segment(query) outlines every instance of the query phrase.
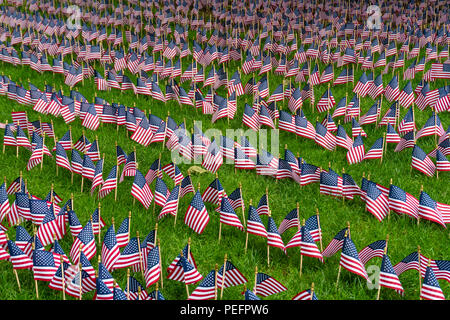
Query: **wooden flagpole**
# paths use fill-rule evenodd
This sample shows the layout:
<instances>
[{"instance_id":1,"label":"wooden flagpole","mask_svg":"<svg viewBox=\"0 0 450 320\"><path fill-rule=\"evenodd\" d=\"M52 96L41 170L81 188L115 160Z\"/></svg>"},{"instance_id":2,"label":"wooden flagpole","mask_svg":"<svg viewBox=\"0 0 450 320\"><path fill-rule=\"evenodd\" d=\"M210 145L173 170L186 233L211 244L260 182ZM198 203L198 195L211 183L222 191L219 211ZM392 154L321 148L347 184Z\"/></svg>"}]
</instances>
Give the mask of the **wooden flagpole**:
<instances>
[{"instance_id":1,"label":"wooden flagpole","mask_svg":"<svg viewBox=\"0 0 450 320\"><path fill-rule=\"evenodd\" d=\"M20 293L21 291L21 287L20 282L17 271L13 266L13 271L15 275L19 290ZM9 240L9 238L7 234L6 235L6 239Z\"/></svg>"},{"instance_id":2,"label":"wooden flagpole","mask_svg":"<svg viewBox=\"0 0 450 320\"><path fill-rule=\"evenodd\" d=\"M268 243L267 245L267 264L269 267L270 263L270 247ZM271 216L271 210L269 210L269 214L268 215L270 219Z\"/></svg>"},{"instance_id":3,"label":"wooden flagpole","mask_svg":"<svg viewBox=\"0 0 450 320\"><path fill-rule=\"evenodd\" d=\"M299 277L301 277L302 273L302 272L303 256L301 252L301 245L300 248L300 266ZM306 225L305 224L305 219L303 219L302 222L302 226Z\"/></svg>"},{"instance_id":4,"label":"wooden flagpole","mask_svg":"<svg viewBox=\"0 0 450 320\"><path fill-rule=\"evenodd\" d=\"M244 229L246 226L245 213L244 198L243 200L242 189L242 184L241 182L239 183L240 193L241 207L242 211L243 221Z\"/></svg>"},{"instance_id":5,"label":"wooden flagpole","mask_svg":"<svg viewBox=\"0 0 450 320\"><path fill-rule=\"evenodd\" d=\"M421 254L421 249L419 244L418 246L418 256L419 272L419 292L420 292L422 285L421 268L421 258L420 260ZM421 299L423 298L419 297L420 300L423 300Z\"/></svg>"},{"instance_id":6,"label":"wooden flagpole","mask_svg":"<svg viewBox=\"0 0 450 320\"><path fill-rule=\"evenodd\" d=\"M227 253L225 253L224 260L223 277L222 275L221 291L220 298L222 301L224 287L226 274L227 255Z\"/></svg>"},{"instance_id":7,"label":"wooden flagpole","mask_svg":"<svg viewBox=\"0 0 450 320\"><path fill-rule=\"evenodd\" d=\"M310 288L311 293L310 300L313 300L314 292L314 281L311 285L311 290Z\"/></svg>"},{"instance_id":8,"label":"wooden flagpole","mask_svg":"<svg viewBox=\"0 0 450 320\"><path fill-rule=\"evenodd\" d=\"M386 238L386 242L384 250L384 255L388 254L387 253L387 251L388 245L389 235L387 235ZM375 300L379 300L380 298L381 286L379 283L378 286L377 299Z\"/></svg>"},{"instance_id":9,"label":"wooden flagpole","mask_svg":"<svg viewBox=\"0 0 450 320\"><path fill-rule=\"evenodd\" d=\"M139 261L142 275L145 279L144 272L144 266L143 262L142 253L140 249L139 252ZM138 244L139 249L141 245L140 244L139 231L136 231L136 235L138 243Z\"/></svg>"},{"instance_id":10,"label":"wooden flagpole","mask_svg":"<svg viewBox=\"0 0 450 320\"><path fill-rule=\"evenodd\" d=\"M160 276L161 288L163 288L163 271L161 259L161 254L160 239L157 239L158 247L159 258L160 272Z\"/></svg>"},{"instance_id":11,"label":"wooden flagpole","mask_svg":"<svg viewBox=\"0 0 450 320\"><path fill-rule=\"evenodd\" d=\"M130 300L130 293L129 295L130 289L130 270L131 269L127 268L127 280L126 284L127 296L127 300Z\"/></svg>"},{"instance_id":12,"label":"wooden flagpole","mask_svg":"<svg viewBox=\"0 0 450 320\"><path fill-rule=\"evenodd\" d=\"M259 267L255 266L255 269L254 286L253 292L256 296L257 292L257 280L258 268Z\"/></svg>"},{"instance_id":13,"label":"wooden flagpole","mask_svg":"<svg viewBox=\"0 0 450 320\"><path fill-rule=\"evenodd\" d=\"M246 234L245 249L245 254L247 253L248 239L248 235L249 235L248 231L248 227L246 224L245 228L246 226ZM249 207L250 206L252 206L252 199L250 199Z\"/></svg>"},{"instance_id":14,"label":"wooden flagpole","mask_svg":"<svg viewBox=\"0 0 450 320\"><path fill-rule=\"evenodd\" d=\"M319 214L319 210L320 209L316 208L316 213L318 226L319 230L320 244L320 251L323 252L322 236L322 232L320 222Z\"/></svg>"},{"instance_id":15,"label":"wooden flagpole","mask_svg":"<svg viewBox=\"0 0 450 320\"><path fill-rule=\"evenodd\" d=\"M215 267L215 280L214 282L215 286L214 293L215 291L215 296L214 300L217 300L218 296L218 290L217 281L218 269L218 265L216 262Z\"/></svg>"}]
</instances>

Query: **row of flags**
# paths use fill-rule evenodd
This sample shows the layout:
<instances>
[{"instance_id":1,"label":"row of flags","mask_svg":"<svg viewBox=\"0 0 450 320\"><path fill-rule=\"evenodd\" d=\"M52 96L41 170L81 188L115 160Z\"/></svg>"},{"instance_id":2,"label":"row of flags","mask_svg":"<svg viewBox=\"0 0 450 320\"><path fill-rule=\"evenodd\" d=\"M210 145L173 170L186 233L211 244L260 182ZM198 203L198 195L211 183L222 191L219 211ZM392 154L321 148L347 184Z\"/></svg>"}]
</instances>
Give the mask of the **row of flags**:
<instances>
[{"instance_id":1,"label":"row of flags","mask_svg":"<svg viewBox=\"0 0 450 320\"><path fill-rule=\"evenodd\" d=\"M101 247L98 271L93 268L89 261L96 253L95 236L93 227L95 218L98 234L105 224L97 209L86 224L75 237L68 257L55 237L50 243L51 249L47 251L41 239L39 231L32 236L21 226L16 227L16 241L9 240L4 230L0 231L2 242L2 258L11 261L14 269L32 269L35 280L49 282L49 287L66 293L77 298L89 291L96 290L95 299L100 300L123 299L153 299L145 293L145 289L158 282L162 271L160 261L160 245L156 237L157 227L140 243L139 238L130 238L129 227L131 216L125 219L116 233L113 223L106 231ZM393 289L403 296L404 290L398 278L404 272L413 269L419 271L424 280L420 296L425 299L445 299L437 280L442 279L450 282L450 262L442 260L433 260L422 255L420 251L411 253L393 267L387 254L387 240L378 240L366 246L358 253L350 235L349 226L339 232L322 252L318 251L313 238L304 223L297 233L303 233L296 246L300 246L302 255L314 257L330 257L342 249L340 267L369 280L364 267L370 260L376 257L382 258L380 277L379 282L381 286ZM187 299L200 300L217 298L217 289L221 289L247 283L245 276L225 257L224 265L218 270L216 269L204 277L196 270L196 264L191 252L189 242L167 269L168 279L183 282L187 285L202 281ZM255 269L255 286L252 291L244 291L254 299L259 295L264 297L288 290L285 286L269 275L259 272ZM130 275L127 279L127 290L122 291L111 274L113 270L127 267L136 272L144 270L145 288L133 278L140 290L131 297ZM313 298L312 290L294 295L293 300ZM47 210L54 210L54 198L55 192L51 189L51 202L44 200ZM69 200L60 212L73 208L73 200ZM164 297L158 295L158 286L155 293L159 296L152 298L162 300ZM46 224L45 219L39 228ZM5 190L4 183L1 188Z\"/></svg>"}]
</instances>

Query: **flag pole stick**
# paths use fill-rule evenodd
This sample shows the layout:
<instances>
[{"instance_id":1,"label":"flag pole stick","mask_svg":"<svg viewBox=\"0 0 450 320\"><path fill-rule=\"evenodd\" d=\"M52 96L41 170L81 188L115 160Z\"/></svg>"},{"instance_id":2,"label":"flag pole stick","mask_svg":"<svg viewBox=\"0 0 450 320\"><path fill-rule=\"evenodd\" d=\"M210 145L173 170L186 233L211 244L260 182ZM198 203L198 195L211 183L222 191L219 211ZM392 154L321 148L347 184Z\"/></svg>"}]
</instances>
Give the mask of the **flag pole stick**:
<instances>
[{"instance_id":1,"label":"flag pole stick","mask_svg":"<svg viewBox=\"0 0 450 320\"><path fill-rule=\"evenodd\" d=\"M301 245L300 247L300 266L299 277L303 276L302 275L302 270L303 260L303 256L301 252ZM306 225L305 224L305 219L303 219L302 222L302 226Z\"/></svg>"},{"instance_id":2,"label":"flag pole stick","mask_svg":"<svg viewBox=\"0 0 450 320\"><path fill-rule=\"evenodd\" d=\"M13 266L13 271L15 275L18 286L19 292L21 292L21 287L19 278L16 268L15 270ZM6 239L9 240L9 238L7 234L6 235Z\"/></svg>"},{"instance_id":3,"label":"flag pole stick","mask_svg":"<svg viewBox=\"0 0 450 320\"><path fill-rule=\"evenodd\" d=\"M319 210L320 209L316 208L316 213L318 226L319 230L320 244L320 249L321 253L323 251L322 236L322 232L320 222L319 214Z\"/></svg>"},{"instance_id":4,"label":"flag pole stick","mask_svg":"<svg viewBox=\"0 0 450 320\"><path fill-rule=\"evenodd\" d=\"M247 230L246 234L245 249L245 254L247 253L248 241L248 235L249 235L248 231L248 227L246 224L246 232ZM252 206L252 199L250 199L250 204L248 205Z\"/></svg>"},{"instance_id":5,"label":"flag pole stick","mask_svg":"<svg viewBox=\"0 0 450 320\"><path fill-rule=\"evenodd\" d=\"M61 254L60 258L60 262L62 273L62 288L63 300L66 300L65 295L65 283L64 268L63 261L63 257Z\"/></svg>"},{"instance_id":6,"label":"flag pole stick","mask_svg":"<svg viewBox=\"0 0 450 320\"><path fill-rule=\"evenodd\" d=\"M270 247L268 243L267 245L267 264L269 267L270 263ZM271 210L269 210L269 219L271 216Z\"/></svg>"},{"instance_id":7,"label":"flag pole stick","mask_svg":"<svg viewBox=\"0 0 450 320\"><path fill-rule=\"evenodd\" d=\"M314 292L314 282L312 282L310 291L311 291L310 301L311 300L313 300Z\"/></svg>"},{"instance_id":8,"label":"flag pole stick","mask_svg":"<svg viewBox=\"0 0 450 320\"><path fill-rule=\"evenodd\" d=\"M245 214L244 199L243 201L242 190L242 183L241 182L239 183L240 193L241 205L243 220L243 224L245 228L246 225Z\"/></svg>"},{"instance_id":9,"label":"flag pole stick","mask_svg":"<svg viewBox=\"0 0 450 320\"><path fill-rule=\"evenodd\" d=\"M215 287L214 291L216 293L214 294L215 296L214 300L217 300L218 296L218 293L217 278L218 265L216 262L215 267L215 279L214 281Z\"/></svg>"},{"instance_id":10,"label":"flag pole stick","mask_svg":"<svg viewBox=\"0 0 450 320\"><path fill-rule=\"evenodd\" d=\"M37 300L39 300L38 284L36 279L34 279L36 295ZM32 245L32 250L35 251L35 243L36 235L35 233ZM63 282L63 293L64 291L64 280ZM64 276L63 277L64 279Z\"/></svg>"},{"instance_id":11,"label":"flag pole stick","mask_svg":"<svg viewBox=\"0 0 450 320\"><path fill-rule=\"evenodd\" d=\"M127 268L127 280L126 284L127 296L127 300L130 300L130 296L129 292L130 288L130 270L131 269Z\"/></svg>"},{"instance_id":12,"label":"flag pole stick","mask_svg":"<svg viewBox=\"0 0 450 320\"><path fill-rule=\"evenodd\" d=\"M259 267L255 266L255 273L254 273L255 275L254 280L255 278L254 283L254 287L253 292L256 296L257 292L257 280L258 268Z\"/></svg>"},{"instance_id":13,"label":"flag pole stick","mask_svg":"<svg viewBox=\"0 0 450 320\"><path fill-rule=\"evenodd\" d=\"M421 258L420 260L421 254L421 249L419 244L418 247L418 256L419 272L419 294L422 286L421 281L422 283L421 276ZM420 300L423 300L421 299L423 298L419 297Z\"/></svg>"},{"instance_id":14,"label":"flag pole stick","mask_svg":"<svg viewBox=\"0 0 450 320\"><path fill-rule=\"evenodd\" d=\"M142 276L145 278L144 273L144 268L142 254L140 249L139 252L139 261L141 269ZM136 231L136 235L138 243L138 247L140 248L140 242L139 235L139 231Z\"/></svg>"},{"instance_id":15,"label":"flag pole stick","mask_svg":"<svg viewBox=\"0 0 450 320\"><path fill-rule=\"evenodd\" d=\"M158 248L159 258L160 272L160 276L161 288L163 288L163 272L161 258L160 240L160 239L156 240L158 241Z\"/></svg>"},{"instance_id":16,"label":"flag pole stick","mask_svg":"<svg viewBox=\"0 0 450 320\"><path fill-rule=\"evenodd\" d=\"M185 282L185 285L187 296L188 299L190 295L189 292L188 284ZM183 252L181 249L180 256L181 257L183 257ZM189 262L189 248L188 250L188 256L187 258Z\"/></svg>"},{"instance_id":17,"label":"flag pole stick","mask_svg":"<svg viewBox=\"0 0 450 320\"><path fill-rule=\"evenodd\" d=\"M386 242L384 250L384 255L388 254L387 253L387 249L388 245L389 235L387 235L386 238ZM382 285L378 284L378 289L377 296L376 300L379 300L380 298L381 286Z\"/></svg>"},{"instance_id":18,"label":"flag pole stick","mask_svg":"<svg viewBox=\"0 0 450 320\"><path fill-rule=\"evenodd\" d=\"M225 253L224 262L223 274L221 286L221 291L220 298L222 301L224 286L226 274L226 269L227 257L227 253Z\"/></svg>"}]
</instances>

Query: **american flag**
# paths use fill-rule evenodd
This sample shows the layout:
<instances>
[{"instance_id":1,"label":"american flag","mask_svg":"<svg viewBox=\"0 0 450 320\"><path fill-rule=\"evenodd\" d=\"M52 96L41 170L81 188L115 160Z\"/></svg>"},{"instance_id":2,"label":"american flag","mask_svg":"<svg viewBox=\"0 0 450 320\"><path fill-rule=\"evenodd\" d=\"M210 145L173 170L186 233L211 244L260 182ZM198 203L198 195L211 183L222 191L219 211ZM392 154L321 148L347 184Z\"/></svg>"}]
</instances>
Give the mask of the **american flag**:
<instances>
[{"instance_id":1,"label":"american flag","mask_svg":"<svg viewBox=\"0 0 450 320\"><path fill-rule=\"evenodd\" d=\"M387 215L389 211L389 202L388 198L384 194L378 187L376 183L369 181L366 192L365 200L366 202L366 209L371 213L381 222Z\"/></svg>"},{"instance_id":2,"label":"american flag","mask_svg":"<svg viewBox=\"0 0 450 320\"><path fill-rule=\"evenodd\" d=\"M307 289L303 291L294 296L291 300L318 300L317 295L316 297L315 291L312 291L311 289Z\"/></svg>"},{"instance_id":3,"label":"american flag","mask_svg":"<svg viewBox=\"0 0 450 320\"><path fill-rule=\"evenodd\" d=\"M197 191L192 199L190 204L186 212L184 220L185 224L189 226L192 229L199 234L201 234L208 223L210 218L206 209L199 191Z\"/></svg>"},{"instance_id":4,"label":"american flag","mask_svg":"<svg viewBox=\"0 0 450 320\"><path fill-rule=\"evenodd\" d=\"M342 194L342 178L334 172L329 171L331 172L322 171L320 174L320 184L319 191L321 194L332 195L330 196L340 197Z\"/></svg>"},{"instance_id":5,"label":"american flag","mask_svg":"<svg viewBox=\"0 0 450 320\"><path fill-rule=\"evenodd\" d=\"M28 255L25 254L12 240L8 240L7 244L10 256L9 260L10 260L15 270L20 269L30 269L30 271L33 267L33 262Z\"/></svg>"},{"instance_id":6,"label":"american flag","mask_svg":"<svg viewBox=\"0 0 450 320\"><path fill-rule=\"evenodd\" d=\"M190 295L187 300L206 300L213 299L217 297L216 278L216 274L217 274L216 270L211 270L210 272Z\"/></svg>"},{"instance_id":7,"label":"american flag","mask_svg":"<svg viewBox=\"0 0 450 320\"><path fill-rule=\"evenodd\" d=\"M402 274L404 272L410 270L415 270L419 271L420 270L419 261L419 254L416 250L407 256L399 262L393 267L397 275L398 276Z\"/></svg>"},{"instance_id":8,"label":"american flag","mask_svg":"<svg viewBox=\"0 0 450 320\"><path fill-rule=\"evenodd\" d=\"M411 167L427 175L428 176L433 176L435 172L436 168L435 164L432 161L428 156L419 146L415 145L412 152Z\"/></svg>"},{"instance_id":9,"label":"american flag","mask_svg":"<svg viewBox=\"0 0 450 320\"><path fill-rule=\"evenodd\" d=\"M145 291L145 287L141 285L138 280L132 276L129 277L129 282L127 286L124 291L129 297L130 300L145 300L149 297L148 296L147 292Z\"/></svg>"},{"instance_id":10,"label":"american flag","mask_svg":"<svg viewBox=\"0 0 450 320\"><path fill-rule=\"evenodd\" d=\"M102 186L98 194L99 198L102 198L109 194L111 191L117 188L117 177L118 179L117 165L113 166Z\"/></svg>"},{"instance_id":11,"label":"american flag","mask_svg":"<svg viewBox=\"0 0 450 320\"><path fill-rule=\"evenodd\" d=\"M167 278L172 280L184 282L186 285L193 284L203 279L203 277L198 271L194 265L182 255L179 257L179 261L175 264L178 266L181 266L183 271L181 274L177 273L177 269L173 269L171 273L170 272Z\"/></svg>"},{"instance_id":12,"label":"american flag","mask_svg":"<svg viewBox=\"0 0 450 320\"><path fill-rule=\"evenodd\" d=\"M114 226L112 225L105 234L102 245L101 256L101 260L104 265L109 272L113 269L115 263L119 257L120 253L119 247L117 243L116 234L115 236Z\"/></svg>"},{"instance_id":13,"label":"american flag","mask_svg":"<svg viewBox=\"0 0 450 320\"><path fill-rule=\"evenodd\" d=\"M285 253L286 253L286 251L285 246L281 237L279 233L278 234L278 229L273 218L272 218L269 213L267 228L267 245L279 248Z\"/></svg>"},{"instance_id":14,"label":"american flag","mask_svg":"<svg viewBox=\"0 0 450 320\"><path fill-rule=\"evenodd\" d=\"M146 285L147 288L158 281L160 279L161 273L161 266L160 261L159 246L155 246L148 254L147 259L147 265L144 276L145 277Z\"/></svg>"},{"instance_id":15,"label":"american flag","mask_svg":"<svg viewBox=\"0 0 450 320\"><path fill-rule=\"evenodd\" d=\"M445 297L440 286L436 277L431 267L429 265L426 269L425 277L420 292L420 297L427 300L445 300Z\"/></svg>"},{"instance_id":16,"label":"american flag","mask_svg":"<svg viewBox=\"0 0 450 320\"><path fill-rule=\"evenodd\" d=\"M172 190L169 196L168 196L167 200L160 213L158 216L158 220L162 218L168 214L175 216L177 215L179 201L180 193L180 186L176 185Z\"/></svg>"},{"instance_id":17,"label":"american flag","mask_svg":"<svg viewBox=\"0 0 450 320\"><path fill-rule=\"evenodd\" d=\"M236 286L247 283L248 280L245 277L237 268L234 264L227 260L221 267L218 271L217 276L217 284L218 288L222 289L223 288L227 288L232 286Z\"/></svg>"},{"instance_id":18,"label":"american flag","mask_svg":"<svg viewBox=\"0 0 450 320\"><path fill-rule=\"evenodd\" d=\"M366 271L362 263L359 258L359 256L354 243L345 233L343 242L340 262L340 266L351 272L361 276L370 282Z\"/></svg>"},{"instance_id":19,"label":"american flag","mask_svg":"<svg viewBox=\"0 0 450 320\"><path fill-rule=\"evenodd\" d=\"M383 254L382 258L381 269L380 267L379 285L385 287L389 288L394 290L401 295L405 294L404 293L404 290L399 279L397 274L392 265L389 257L387 254Z\"/></svg>"},{"instance_id":20,"label":"american flag","mask_svg":"<svg viewBox=\"0 0 450 320\"><path fill-rule=\"evenodd\" d=\"M153 199L153 194L142 173L137 169L135 169L134 181L131 190L131 195L134 197L147 209L149 208Z\"/></svg>"},{"instance_id":21,"label":"american flag","mask_svg":"<svg viewBox=\"0 0 450 320\"><path fill-rule=\"evenodd\" d=\"M282 292L287 291L287 288L277 280L274 278L264 273L258 272L256 276L257 282L256 280L255 288L254 290L255 294L265 297L276 294Z\"/></svg>"},{"instance_id":22,"label":"american flag","mask_svg":"<svg viewBox=\"0 0 450 320\"><path fill-rule=\"evenodd\" d=\"M247 290L244 291L246 292L243 292L244 298L244 300L261 300L254 292L247 289Z\"/></svg>"},{"instance_id":23,"label":"american flag","mask_svg":"<svg viewBox=\"0 0 450 320\"><path fill-rule=\"evenodd\" d=\"M386 246L386 240L378 240L368 245L364 248L358 253L360 260L363 265L366 265L368 261L375 257L379 257L382 258L384 254L384 250Z\"/></svg>"},{"instance_id":24,"label":"american flag","mask_svg":"<svg viewBox=\"0 0 450 320\"><path fill-rule=\"evenodd\" d=\"M202 195L202 198L204 202L208 202L216 205L219 206L221 202L222 197L226 197L227 195L218 178L215 178L205 190Z\"/></svg>"},{"instance_id":25,"label":"american flag","mask_svg":"<svg viewBox=\"0 0 450 320\"><path fill-rule=\"evenodd\" d=\"M224 197L223 197L221 201L220 212L220 223L222 223L228 225L233 226L243 231L244 227L240 221L231 204L228 198Z\"/></svg>"},{"instance_id":26,"label":"american flag","mask_svg":"<svg viewBox=\"0 0 450 320\"><path fill-rule=\"evenodd\" d=\"M431 198L425 191L421 191L419 199L418 214L420 219L424 219L432 221L442 225L445 229L446 227L442 213L439 209L436 201Z\"/></svg>"},{"instance_id":27,"label":"american flag","mask_svg":"<svg viewBox=\"0 0 450 320\"><path fill-rule=\"evenodd\" d=\"M51 281L54 275L57 270L54 259L54 255L52 252L41 250L34 250L32 254L33 264L33 274L35 280L47 281Z\"/></svg>"},{"instance_id":28,"label":"american flag","mask_svg":"<svg viewBox=\"0 0 450 320\"><path fill-rule=\"evenodd\" d=\"M139 244L138 240L136 237L132 238L131 238L124 248L120 254L113 267L115 269L117 269L131 267L138 265L141 263L141 254L139 250Z\"/></svg>"},{"instance_id":29,"label":"american flag","mask_svg":"<svg viewBox=\"0 0 450 320\"><path fill-rule=\"evenodd\" d=\"M89 220L76 237L70 251L70 256L73 263L78 264L80 257L80 247L82 244L82 251L88 259L92 258L96 253L96 248L94 236L92 228L92 224Z\"/></svg>"},{"instance_id":30,"label":"american flag","mask_svg":"<svg viewBox=\"0 0 450 320\"><path fill-rule=\"evenodd\" d=\"M382 137L376 140L372 146L367 152L364 156L363 160L370 159L378 159L383 157L384 142L384 138Z\"/></svg>"},{"instance_id":31,"label":"american flag","mask_svg":"<svg viewBox=\"0 0 450 320\"><path fill-rule=\"evenodd\" d=\"M300 224L299 225L298 214L298 208L292 210L288 213L280 224L278 229L278 233L281 235L287 230L292 227L299 228Z\"/></svg>"},{"instance_id":32,"label":"american flag","mask_svg":"<svg viewBox=\"0 0 450 320\"><path fill-rule=\"evenodd\" d=\"M336 145L336 137L329 132L321 123L317 121L316 123L315 132L315 137L314 139L317 144L323 147L328 150L333 151Z\"/></svg>"},{"instance_id":33,"label":"american flag","mask_svg":"<svg viewBox=\"0 0 450 320\"><path fill-rule=\"evenodd\" d=\"M95 300L113 300L113 294L112 290L114 290L112 287L111 289L99 278L97 278L96 281L96 285Z\"/></svg>"},{"instance_id":34,"label":"american flag","mask_svg":"<svg viewBox=\"0 0 450 320\"><path fill-rule=\"evenodd\" d=\"M341 250L344 242L344 237L346 233L348 230L348 228L343 228L345 229L340 230L330 242L324 250L323 249L322 255L325 257L329 257Z\"/></svg>"},{"instance_id":35,"label":"american flag","mask_svg":"<svg viewBox=\"0 0 450 320\"><path fill-rule=\"evenodd\" d=\"M256 208L251 205L250 204L248 211L247 223L246 227L247 233L248 233L264 237L267 237L267 231L258 213Z\"/></svg>"},{"instance_id":36,"label":"american flag","mask_svg":"<svg viewBox=\"0 0 450 320\"><path fill-rule=\"evenodd\" d=\"M213 173L216 173L223 163L223 154L220 148L217 144L215 140L209 145L207 152L203 160L202 165L205 169Z\"/></svg>"},{"instance_id":37,"label":"american flag","mask_svg":"<svg viewBox=\"0 0 450 320\"><path fill-rule=\"evenodd\" d=\"M313 238L305 224L300 229L301 236L300 247L300 254L303 255L316 258L323 262L323 256L319 249L315 243Z\"/></svg>"},{"instance_id":38,"label":"american flag","mask_svg":"<svg viewBox=\"0 0 450 320\"><path fill-rule=\"evenodd\" d=\"M416 219L418 218L418 210L419 202L416 198L399 187L395 185L391 184L389 191L389 209L401 214L406 214Z\"/></svg>"}]
</instances>

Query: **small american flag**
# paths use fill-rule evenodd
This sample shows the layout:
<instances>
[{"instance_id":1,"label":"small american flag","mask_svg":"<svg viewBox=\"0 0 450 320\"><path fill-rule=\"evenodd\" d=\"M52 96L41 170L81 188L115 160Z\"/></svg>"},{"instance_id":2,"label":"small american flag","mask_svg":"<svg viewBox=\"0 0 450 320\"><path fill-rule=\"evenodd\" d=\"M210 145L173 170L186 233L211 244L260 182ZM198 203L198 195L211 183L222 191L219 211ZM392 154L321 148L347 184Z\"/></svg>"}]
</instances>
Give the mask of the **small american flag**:
<instances>
[{"instance_id":1,"label":"small american flag","mask_svg":"<svg viewBox=\"0 0 450 320\"><path fill-rule=\"evenodd\" d=\"M266 274L259 272L256 277L255 294L265 297L282 292L287 291L287 288L277 280L274 278Z\"/></svg>"},{"instance_id":2,"label":"small american flag","mask_svg":"<svg viewBox=\"0 0 450 320\"><path fill-rule=\"evenodd\" d=\"M201 234L208 223L210 218L206 209L199 191L197 191L192 199L190 204L186 212L184 221L186 225L187 225L192 229L199 234Z\"/></svg>"}]
</instances>

